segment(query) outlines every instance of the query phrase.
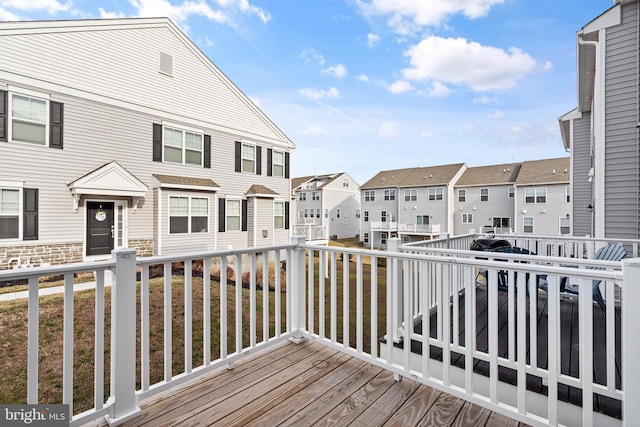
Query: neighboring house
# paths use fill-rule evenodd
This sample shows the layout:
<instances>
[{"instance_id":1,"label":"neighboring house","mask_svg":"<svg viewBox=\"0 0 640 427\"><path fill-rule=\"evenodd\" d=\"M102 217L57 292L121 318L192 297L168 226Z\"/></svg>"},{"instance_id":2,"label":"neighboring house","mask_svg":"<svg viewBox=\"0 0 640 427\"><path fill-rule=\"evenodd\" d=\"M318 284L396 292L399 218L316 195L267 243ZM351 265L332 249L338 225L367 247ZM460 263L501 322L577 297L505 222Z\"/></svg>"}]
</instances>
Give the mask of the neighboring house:
<instances>
[{"instance_id":1,"label":"neighboring house","mask_svg":"<svg viewBox=\"0 0 640 427\"><path fill-rule=\"evenodd\" d=\"M361 240L364 246L375 248L385 248L389 237L399 237L406 242L436 238L442 233L453 233L454 184L467 168L463 163L449 165L411 168L385 171L380 172L360 187L362 211L361 226Z\"/></svg>"},{"instance_id":2,"label":"neighboring house","mask_svg":"<svg viewBox=\"0 0 640 427\"><path fill-rule=\"evenodd\" d=\"M554 235L571 234L570 212L571 208L571 198L569 158L558 158L523 162L514 184L515 190L515 233L529 233L539 235Z\"/></svg>"},{"instance_id":3,"label":"neighboring house","mask_svg":"<svg viewBox=\"0 0 640 427\"><path fill-rule=\"evenodd\" d=\"M346 173L331 174L292 178L292 185L294 198L295 234L306 236L307 240L325 241L331 238L348 238L360 236L360 194L359 185Z\"/></svg>"},{"instance_id":4,"label":"neighboring house","mask_svg":"<svg viewBox=\"0 0 640 427\"><path fill-rule=\"evenodd\" d=\"M290 193L289 160L294 144L169 20L165 18L139 19L13 22L0 22L0 159L0 270L16 264L60 263L109 258L112 248L134 247L141 256L286 243L290 241L289 218Z\"/></svg>"},{"instance_id":5,"label":"neighboring house","mask_svg":"<svg viewBox=\"0 0 640 427\"><path fill-rule=\"evenodd\" d=\"M454 234L466 234L472 231L492 231L496 233L509 233L514 230L515 206L514 207L515 193L514 184L523 163L511 163L507 164L473 167L469 167L455 184L455 195Z\"/></svg>"},{"instance_id":6,"label":"neighboring house","mask_svg":"<svg viewBox=\"0 0 640 427\"><path fill-rule=\"evenodd\" d=\"M639 4L637 0L617 1L611 8L587 24L577 32L577 107L559 118L564 147L571 153L571 186L573 190L571 211L572 231L575 236L590 235L601 238L623 238L636 239L640 237L640 217L639 168L640 160L638 128L640 103L639 98L638 66L640 43Z\"/></svg>"}]
</instances>

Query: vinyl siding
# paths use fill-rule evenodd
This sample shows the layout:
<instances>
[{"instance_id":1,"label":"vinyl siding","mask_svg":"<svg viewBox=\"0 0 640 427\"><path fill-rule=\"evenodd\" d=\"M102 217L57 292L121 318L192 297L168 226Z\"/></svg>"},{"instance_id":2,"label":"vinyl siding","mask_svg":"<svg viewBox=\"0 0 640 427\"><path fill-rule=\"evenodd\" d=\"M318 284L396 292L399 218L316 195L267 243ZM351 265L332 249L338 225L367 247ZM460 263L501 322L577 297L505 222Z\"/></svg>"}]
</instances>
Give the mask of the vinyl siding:
<instances>
[{"instance_id":1,"label":"vinyl siding","mask_svg":"<svg viewBox=\"0 0 640 427\"><path fill-rule=\"evenodd\" d=\"M215 194L211 192L179 191L168 189L163 189L162 194L161 206L162 210L160 224L159 222L162 245L161 251L162 255L181 253L192 251L196 248L203 251L210 250L214 250L214 234L216 225ZM170 196L185 197L209 198L209 219L207 232L170 234L169 231L169 200Z\"/></svg>"},{"instance_id":2,"label":"vinyl siding","mask_svg":"<svg viewBox=\"0 0 640 427\"><path fill-rule=\"evenodd\" d=\"M523 233L523 217L534 217L534 234L543 235L560 235L559 222L560 218L566 218L566 214L570 214L570 203L566 203L565 194L566 188L570 182L558 184L544 184L528 186L520 186L516 187L516 193L518 210L515 218L516 233ZM525 203L525 188L547 188L547 196L546 203ZM521 213L524 209L528 212L525 214Z\"/></svg>"},{"instance_id":3,"label":"vinyl siding","mask_svg":"<svg viewBox=\"0 0 640 427\"><path fill-rule=\"evenodd\" d=\"M572 176L572 198L573 202L572 221L573 225L572 234L575 236L584 236L592 234L591 227L591 213L587 212L587 207L592 201L593 182L588 182L588 175L591 168L590 137L590 131L591 113L584 112L582 118L573 120L573 145L571 150L572 160L571 170Z\"/></svg>"},{"instance_id":4,"label":"vinyl siding","mask_svg":"<svg viewBox=\"0 0 640 427\"><path fill-rule=\"evenodd\" d=\"M609 28L606 33L606 65L605 88L606 97L605 156L605 236L609 238L640 238L638 222L638 139L636 126L638 122L638 82L637 78L638 48L638 27L637 14L638 2L624 4L622 12L622 25Z\"/></svg>"},{"instance_id":5,"label":"vinyl siding","mask_svg":"<svg viewBox=\"0 0 640 427\"><path fill-rule=\"evenodd\" d=\"M458 235L467 233L471 230L480 231L480 227L488 226L491 229L494 217L510 218L512 229L514 226L514 198L508 198L508 188L514 185L487 185L485 186L463 187L455 187L454 198L454 233ZM462 224L462 216L469 213L473 214L473 224ZM489 201L480 201L481 197L481 189L485 188L489 189ZM464 189L466 192L465 202L458 202L458 190Z\"/></svg>"}]
</instances>

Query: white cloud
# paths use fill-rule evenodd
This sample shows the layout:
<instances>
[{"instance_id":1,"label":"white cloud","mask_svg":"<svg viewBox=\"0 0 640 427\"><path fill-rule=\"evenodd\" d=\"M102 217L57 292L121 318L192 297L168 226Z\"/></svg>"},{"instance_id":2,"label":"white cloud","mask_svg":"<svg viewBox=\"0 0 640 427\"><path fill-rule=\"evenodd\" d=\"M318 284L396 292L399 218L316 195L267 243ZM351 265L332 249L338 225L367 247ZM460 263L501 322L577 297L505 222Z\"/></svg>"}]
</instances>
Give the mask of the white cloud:
<instances>
[{"instance_id":1,"label":"white cloud","mask_svg":"<svg viewBox=\"0 0 640 427\"><path fill-rule=\"evenodd\" d=\"M50 14L55 14L58 12L70 11L72 6L71 2L64 3L54 0L4 0L1 2L3 7L8 8L22 10L45 10Z\"/></svg>"},{"instance_id":2,"label":"white cloud","mask_svg":"<svg viewBox=\"0 0 640 427\"><path fill-rule=\"evenodd\" d=\"M183 23L192 15L198 15L203 16L213 21L222 23L228 21L228 16L220 10L213 10L204 0L192 1L184 1L178 4L172 4L166 0L129 0L130 4L137 10L136 16L143 17L149 17L166 16L177 23Z\"/></svg>"},{"instance_id":3,"label":"white cloud","mask_svg":"<svg viewBox=\"0 0 640 427\"><path fill-rule=\"evenodd\" d=\"M506 90L515 86L518 80L535 71L537 64L531 56L517 48L511 48L507 51L495 47L483 46L476 42L470 42L463 38L445 38L430 36L407 50L404 55L408 57L412 67L401 70L403 77L407 80L420 82L434 80L451 84L468 86L475 91Z\"/></svg>"},{"instance_id":4,"label":"white cloud","mask_svg":"<svg viewBox=\"0 0 640 427\"><path fill-rule=\"evenodd\" d=\"M104 19L125 18L127 16L122 12L108 12L103 9L104 8L99 8L100 18Z\"/></svg>"},{"instance_id":5,"label":"white cloud","mask_svg":"<svg viewBox=\"0 0 640 427\"><path fill-rule=\"evenodd\" d=\"M235 6L239 10L244 13L254 14L260 18L264 23L268 22L271 18L269 12L256 6L250 4L248 0L218 0L218 4L223 7L231 7Z\"/></svg>"},{"instance_id":6,"label":"white cloud","mask_svg":"<svg viewBox=\"0 0 640 427\"><path fill-rule=\"evenodd\" d=\"M306 48L297 56L303 60L305 64L307 64L314 61L321 65L325 65L325 59L323 55L318 53L312 48Z\"/></svg>"},{"instance_id":7,"label":"white cloud","mask_svg":"<svg viewBox=\"0 0 640 427\"><path fill-rule=\"evenodd\" d=\"M494 110L488 117L491 119L500 119L505 117L505 113L502 111L498 110Z\"/></svg>"},{"instance_id":8,"label":"white cloud","mask_svg":"<svg viewBox=\"0 0 640 427\"><path fill-rule=\"evenodd\" d=\"M420 137L429 138L434 136L434 133L430 131L426 130L421 130L420 133Z\"/></svg>"},{"instance_id":9,"label":"white cloud","mask_svg":"<svg viewBox=\"0 0 640 427\"><path fill-rule=\"evenodd\" d=\"M380 138L393 139L399 137L400 133L400 128L398 123L393 121L384 121L380 123L378 130L378 135Z\"/></svg>"},{"instance_id":10,"label":"white cloud","mask_svg":"<svg viewBox=\"0 0 640 427\"><path fill-rule=\"evenodd\" d=\"M483 95L473 99L472 103L475 105L480 105L493 103L497 102L497 98L484 95Z\"/></svg>"},{"instance_id":11,"label":"white cloud","mask_svg":"<svg viewBox=\"0 0 640 427\"><path fill-rule=\"evenodd\" d=\"M370 80L370 79L367 75L363 74L358 74L360 75L355 76L356 79L361 82L369 82Z\"/></svg>"},{"instance_id":12,"label":"white cloud","mask_svg":"<svg viewBox=\"0 0 640 427\"><path fill-rule=\"evenodd\" d=\"M317 136L322 135L327 133L327 129L324 126L315 124L314 125L310 125L304 129L300 129L299 133L303 135L308 135Z\"/></svg>"},{"instance_id":13,"label":"white cloud","mask_svg":"<svg viewBox=\"0 0 640 427\"><path fill-rule=\"evenodd\" d=\"M334 87L332 87L327 90L321 90L309 88L304 88L299 90L299 93L315 101L319 101L326 98L339 98L339 91Z\"/></svg>"},{"instance_id":14,"label":"white cloud","mask_svg":"<svg viewBox=\"0 0 640 427\"><path fill-rule=\"evenodd\" d=\"M470 19L486 16L494 5L502 4L507 0L376 0L357 0L356 4L365 15L372 16L388 16L387 24L391 29L400 34L411 34L426 26L437 26L441 25L454 15L461 14Z\"/></svg>"},{"instance_id":15,"label":"white cloud","mask_svg":"<svg viewBox=\"0 0 640 427\"><path fill-rule=\"evenodd\" d=\"M22 20L19 16L12 13L0 7L0 21L18 21Z\"/></svg>"},{"instance_id":16,"label":"white cloud","mask_svg":"<svg viewBox=\"0 0 640 427\"><path fill-rule=\"evenodd\" d=\"M340 64L336 64L336 65L328 67L328 68L322 71L322 73L331 75L332 76L337 79L341 79L342 78L346 75L347 71L346 67L344 65Z\"/></svg>"},{"instance_id":17,"label":"white cloud","mask_svg":"<svg viewBox=\"0 0 640 427\"><path fill-rule=\"evenodd\" d=\"M374 47L379 43L380 39L381 38L377 35L372 33L368 33L370 34L367 34L367 45L369 48L373 48Z\"/></svg>"},{"instance_id":18,"label":"white cloud","mask_svg":"<svg viewBox=\"0 0 640 427\"><path fill-rule=\"evenodd\" d=\"M437 98L442 98L448 96L451 90L445 85L438 81L434 81L431 87L427 89L426 93L428 97Z\"/></svg>"},{"instance_id":19,"label":"white cloud","mask_svg":"<svg viewBox=\"0 0 640 427\"><path fill-rule=\"evenodd\" d=\"M414 88L411 84L411 83L405 80L399 80L387 86L387 89L393 94L398 94L408 92L413 90Z\"/></svg>"}]
</instances>

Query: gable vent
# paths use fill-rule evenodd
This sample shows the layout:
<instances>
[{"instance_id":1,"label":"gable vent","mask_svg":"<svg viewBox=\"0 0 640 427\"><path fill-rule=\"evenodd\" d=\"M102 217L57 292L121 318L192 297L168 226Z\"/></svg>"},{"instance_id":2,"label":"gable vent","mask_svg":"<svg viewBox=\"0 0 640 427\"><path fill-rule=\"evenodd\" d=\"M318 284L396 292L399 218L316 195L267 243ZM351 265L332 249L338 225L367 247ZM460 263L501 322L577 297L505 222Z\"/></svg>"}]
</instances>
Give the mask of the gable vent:
<instances>
[{"instance_id":1,"label":"gable vent","mask_svg":"<svg viewBox=\"0 0 640 427\"><path fill-rule=\"evenodd\" d=\"M164 52L160 52L159 63L159 72L171 76L173 76L173 56L165 53Z\"/></svg>"}]
</instances>

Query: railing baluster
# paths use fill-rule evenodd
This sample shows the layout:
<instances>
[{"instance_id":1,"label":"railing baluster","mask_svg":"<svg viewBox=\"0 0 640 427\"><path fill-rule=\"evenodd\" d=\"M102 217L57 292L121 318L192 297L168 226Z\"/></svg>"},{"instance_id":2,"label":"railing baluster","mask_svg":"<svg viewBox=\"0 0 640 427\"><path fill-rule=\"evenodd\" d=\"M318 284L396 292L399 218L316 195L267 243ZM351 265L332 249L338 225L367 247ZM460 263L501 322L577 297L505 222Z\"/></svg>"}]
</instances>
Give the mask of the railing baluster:
<instances>
[{"instance_id":1,"label":"railing baluster","mask_svg":"<svg viewBox=\"0 0 640 427\"><path fill-rule=\"evenodd\" d=\"M150 308L149 295L149 265L144 265L142 268L140 292L141 316L141 326L141 391L148 391L150 384L150 329L149 312Z\"/></svg>"},{"instance_id":2,"label":"railing baluster","mask_svg":"<svg viewBox=\"0 0 640 427\"><path fill-rule=\"evenodd\" d=\"M280 251L275 251L275 282L274 286L275 310L275 338L280 337L281 331L281 280Z\"/></svg>"},{"instance_id":3,"label":"railing baluster","mask_svg":"<svg viewBox=\"0 0 640 427\"><path fill-rule=\"evenodd\" d=\"M243 284L242 255L239 254L235 256L236 263L235 278L235 321L236 353L240 353L242 350L242 335L243 331L242 326L242 311L243 305L242 292Z\"/></svg>"},{"instance_id":4,"label":"railing baluster","mask_svg":"<svg viewBox=\"0 0 640 427\"><path fill-rule=\"evenodd\" d=\"M192 260L189 259L184 261L184 369L187 374L191 373L192 369L192 291Z\"/></svg>"},{"instance_id":5,"label":"railing baluster","mask_svg":"<svg viewBox=\"0 0 640 427\"><path fill-rule=\"evenodd\" d=\"M28 341L27 400L27 404L38 404L39 357L39 277L30 277L28 280Z\"/></svg>"},{"instance_id":6,"label":"railing baluster","mask_svg":"<svg viewBox=\"0 0 640 427\"><path fill-rule=\"evenodd\" d=\"M210 366L211 356L211 285L210 281L211 275L211 258L205 256L202 261L203 265L203 284L202 282L203 290L203 328L202 332L203 336L203 366Z\"/></svg>"},{"instance_id":7,"label":"railing baluster","mask_svg":"<svg viewBox=\"0 0 640 427\"><path fill-rule=\"evenodd\" d=\"M548 416L549 424L556 425L558 421L558 407L557 403L558 391L558 383L557 379L560 372L560 350L559 345L560 341L559 324L559 305L560 297L558 284L557 280L550 280L548 282L547 300L548 308L548 342L547 344L548 352ZM582 316L579 323L582 323ZM588 366L592 367L594 365L590 364ZM587 292L581 292L582 295Z\"/></svg>"},{"instance_id":8,"label":"railing baluster","mask_svg":"<svg viewBox=\"0 0 640 427\"><path fill-rule=\"evenodd\" d=\"M256 309L257 301L256 282L257 264L256 255L253 251L250 256L250 282L249 311L250 317L249 315L250 343L250 348L255 348L256 344L256 336L257 332L256 328L257 318Z\"/></svg>"},{"instance_id":9,"label":"railing baluster","mask_svg":"<svg viewBox=\"0 0 640 427\"><path fill-rule=\"evenodd\" d=\"M526 284L517 288L517 333L516 337L517 343L517 409L519 414L523 415L527 412L526 397L527 390L526 387L526 370L527 366L526 359L527 346L526 333L526 320L527 314L526 310L527 286L529 289L529 295L531 295L531 299L535 299L534 292L537 292L537 288L533 282L526 283L524 280L525 272L517 272L518 282Z\"/></svg>"},{"instance_id":10,"label":"railing baluster","mask_svg":"<svg viewBox=\"0 0 640 427\"><path fill-rule=\"evenodd\" d=\"M172 375L172 262L165 262L164 265L164 341L164 382L170 382Z\"/></svg>"},{"instance_id":11,"label":"railing baluster","mask_svg":"<svg viewBox=\"0 0 640 427\"><path fill-rule=\"evenodd\" d=\"M498 271L492 268L488 272L488 334L489 375L490 388L489 397L492 404L498 404L497 384L498 386L498 339L497 334L498 318L498 306L497 302L498 294Z\"/></svg>"},{"instance_id":12,"label":"railing baluster","mask_svg":"<svg viewBox=\"0 0 640 427\"><path fill-rule=\"evenodd\" d=\"M73 273L68 273L64 275L64 303L63 326L63 404L69 404L69 412L73 414L73 355L74 333L74 277Z\"/></svg>"},{"instance_id":13,"label":"railing baluster","mask_svg":"<svg viewBox=\"0 0 640 427\"><path fill-rule=\"evenodd\" d=\"M314 250L310 249L308 251L308 268L307 266L308 273L308 277L307 281L308 285L307 295L308 313L308 330L310 333L314 333L314 316L315 318L314 301L315 297L314 292Z\"/></svg>"},{"instance_id":14,"label":"railing baluster","mask_svg":"<svg viewBox=\"0 0 640 427\"><path fill-rule=\"evenodd\" d=\"M579 282L579 293L580 343L580 379L583 387L582 400L583 405L582 410L582 425L588 427L593 425L593 305L591 287L591 282L581 278Z\"/></svg>"},{"instance_id":15,"label":"railing baluster","mask_svg":"<svg viewBox=\"0 0 640 427\"><path fill-rule=\"evenodd\" d=\"M616 373L615 352L615 327L616 323L615 308L615 283L611 282L604 282L606 302L605 318L606 330L606 361L607 359L606 385L609 390L615 390L615 377Z\"/></svg>"},{"instance_id":16,"label":"railing baluster","mask_svg":"<svg viewBox=\"0 0 640 427\"><path fill-rule=\"evenodd\" d=\"M422 262L421 268L420 283L422 287L422 295L421 293L423 311L422 316L422 371L425 378L431 378L430 369L430 329L431 325L430 318L430 313L432 298L431 275L432 263Z\"/></svg>"},{"instance_id":17,"label":"railing baluster","mask_svg":"<svg viewBox=\"0 0 640 427\"><path fill-rule=\"evenodd\" d=\"M330 296L330 306L331 313L330 317L331 323L331 342L336 344L337 338L337 270L336 253L331 251L331 280L330 287L331 285Z\"/></svg>"},{"instance_id":18,"label":"railing baluster","mask_svg":"<svg viewBox=\"0 0 640 427\"><path fill-rule=\"evenodd\" d=\"M94 405L96 410L102 410L104 403L104 328L104 305L105 301L104 288L104 270L99 270L93 273L96 281L95 298L95 318L94 322L95 326L94 335Z\"/></svg>"},{"instance_id":19,"label":"railing baluster","mask_svg":"<svg viewBox=\"0 0 640 427\"><path fill-rule=\"evenodd\" d=\"M263 275L262 279L263 307L262 306L263 314L263 342L266 343L270 340L269 334L270 324L269 320L270 316L269 304L270 294L269 271L269 253L265 251L262 253L263 261Z\"/></svg>"},{"instance_id":20,"label":"railing baluster","mask_svg":"<svg viewBox=\"0 0 640 427\"><path fill-rule=\"evenodd\" d=\"M346 349L350 346L349 327L349 323L350 319L349 310L350 301L349 297L350 293L349 272L349 254L342 253L343 261L343 277L342 279L343 293L343 345Z\"/></svg>"},{"instance_id":21,"label":"railing baluster","mask_svg":"<svg viewBox=\"0 0 640 427\"><path fill-rule=\"evenodd\" d=\"M377 256L371 256L370 260L371 264L370 273L371 281L370 285L371 305L371 321L370 325L371 329L371 334L370 355L375 360L378 356L378 305L378 294L377 271Z\"/></svg>"},{"instance_id":22,"label":"railing baluster","mask_svg":"<svg viewBox=\"0 0 640 427\"><path fill-rule=\"evenodd\" d=\"M363 270L362 257L358 253L356 260L356 340L357 338L356 348L359 353L362 353L363 349Z\"/></svg>"},{"instance_id":23,"label":"railing baluster","mask_svg":"<svg viewBox=\"0 0 640 427\"><path fill-rule=\"evenodd\" d=\"M319 284L319 317L318 321L319 323L319 337L326 338L325 323L325 316L326 312L325 303L325 274L327 267L327 251L319 251L319 266L318 270Z\"/></svg>"},{"instance_id":24,"label":"railing baluster","mask_svg":"<svg viewBox=\"0 0 640 427\"><path fill-rule=\"evenodd\" d=\"M228 280L227 269L228 263L226 255L220 258L220 281L219 285L220 289L220 310L219 314L220 330L220 358L223 360L227 358L228 350L228 324L227 320L228 306Z\"/></svg>"}]
</instances>

